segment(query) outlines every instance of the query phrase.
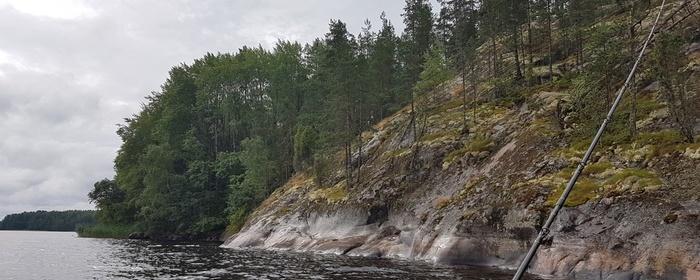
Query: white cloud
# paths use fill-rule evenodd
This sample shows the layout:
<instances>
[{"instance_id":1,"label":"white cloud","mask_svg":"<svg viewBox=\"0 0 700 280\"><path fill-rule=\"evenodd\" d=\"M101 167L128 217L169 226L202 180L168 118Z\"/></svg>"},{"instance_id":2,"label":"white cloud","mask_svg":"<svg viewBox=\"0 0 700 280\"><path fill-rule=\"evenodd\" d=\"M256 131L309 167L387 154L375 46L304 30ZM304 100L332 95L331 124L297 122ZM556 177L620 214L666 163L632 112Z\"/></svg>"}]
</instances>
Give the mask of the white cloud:
<instances>
[{"instance_id":1,"label":"white cloud","mask_svg":"<svg viewBox=\"0 0 700 280\"><path fill-rule=\"evenodd\" d=\"M70 0L4 0L0 2L0 7L4 6L9 6L18 11L34 16L51 18L56 19L71 20L96 16L97 15L96 11L90 8L82 1Z\"/></svg>"}]
</instances>

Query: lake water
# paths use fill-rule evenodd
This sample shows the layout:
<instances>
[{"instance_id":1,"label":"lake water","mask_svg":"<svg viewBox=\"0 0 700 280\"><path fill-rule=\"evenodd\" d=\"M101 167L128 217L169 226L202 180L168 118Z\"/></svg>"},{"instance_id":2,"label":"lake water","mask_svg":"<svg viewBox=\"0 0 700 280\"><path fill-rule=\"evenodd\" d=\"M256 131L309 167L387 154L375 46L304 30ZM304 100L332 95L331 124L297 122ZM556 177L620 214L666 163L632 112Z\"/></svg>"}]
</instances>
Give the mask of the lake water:
<instances>
[{"instance_id":1,"label":"lake water","mask_svg":"<svg viewBox=\"0 0 700 280\"><path fill-rule=\"evenodd\" d=\"M141 279L403 279L511 279L511 272L485 268L437 266L422 262L416 262L336 256L247 250L243 251L219 248L216 244L161 244L147 241L79 238L73 232L38 232L0 231L0 279Z\"/></svg>"}]
</instances>

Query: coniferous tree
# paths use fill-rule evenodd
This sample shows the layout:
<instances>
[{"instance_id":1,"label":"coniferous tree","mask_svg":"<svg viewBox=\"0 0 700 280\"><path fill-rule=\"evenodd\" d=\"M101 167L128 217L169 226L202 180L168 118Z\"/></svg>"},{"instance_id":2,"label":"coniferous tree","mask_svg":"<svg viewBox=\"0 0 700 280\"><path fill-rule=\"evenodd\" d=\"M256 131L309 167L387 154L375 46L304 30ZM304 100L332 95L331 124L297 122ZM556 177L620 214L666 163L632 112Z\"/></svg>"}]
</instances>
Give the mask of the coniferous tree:
<instances>
[{"instance_id":1,"label":"coniferous tree","mask_svg":"<svg viewBox=\"0 0 700 280\"><path fill-rule=\"evenodd\" d=\"M404 76L403 83L409 85L413 85L418 81L424 62L424 58L431 45L434 36L433 27L432 9L428 0L406 0L403 17L404 17L405 29L402 37L404 53ZM414 141L417 139L416 108L414 94L412 93L410 98L411 110L411 124Z\"/></svg>"},{"instance_id":2,"label":"coniferous tree","mask_svg":"<svg viewBox=\"0 0 700 280\"><path fill-rule=\"evenodd\" d=\"M405 27L403 39L407 44L406 71L406 81L410 84L414 84L418 79L423 65L425 53L427 53L432 43L434 36L432 10L430 3L426 0L406 0L403 14Z\"/></svg>"},{"instance_id":3,"label":"coniferous tree","mask_svg":"<svg viewBox=\"0 0 700 280\"><path fill-rule=\"evenodd\" d=\"M451 60L461 75L463 120L463 131L468 131L467 118L467 76L469 72L472 86L472 94L476 99L476 79L475 75L476 69L476 49L481 43L478 32L478 2L471 0L451 0L447 1L443 1L440 18L443 41L445 45L445 52L451 54Z\"/></svg>"},{"instance_id":4,"label":"coniferous tree","mask_svg":"<svg viewBox=\"0 0 700 280\"><path fill-rule=\"evenodd\" d=\"M499 66L500 62L500 55L497 46L497 37L502 33L504 18L502 13L503 9L503 0L482 0L480 7L480 26L481 26L480 30L483 36L489 40L491 77L494 78L498 77L500 74Z\"/></svg>"},{"instance_id":5,"label":"coniferous tree","mask_svg":"<svg viewBox=\"0 0 700 280\"><path fill-rule=\"evenodd\" d=\"M343 145L344 149L344 157L347 186L350 186L352 181L351 147L354 128L354 122L353 117L355 98L356 98L354 90L356 86L354 72L354 52L355 44L354 40L347 30L345 23L338 20L333 20L330 25L330 31L326 35L325 63L324 68L328 73L329 95L329 99L331 103L330 110L334 110L330 114L334 121L334 128L336 129L337 141Z\"/></svg>"},{"instance_id":6,"label":"coniferous tree","mask_svg":"<svg viewBox=\"0 0 700 280\"><path fill-rule=\"evenodd\" d=\"M375 84L372 88L375 88L379 101L378 115L375 121L381 120L386 116L388 112L398 109L398 104L401 104L401 100L397 96L397 53L397 38L395 34L394 28L383 12L380 17L382 21L382 27L376 37L371 54L369 65L371 75Z\"/></svg>"},{"instance_id":7,"label":"coniferous tree","mask_svg":"<svg viewBox=\"0 0 700 280\"><path fill-rule=\"evenodd\" d=\"M670 114L678 130L686 142L691 143L695 142L695 137L694 130L698 112L697 104L700 104L700 95L697 93L700 89L700 83L691 69L688 69L688 58L682 53L683 39L677 35L663 34L657 40L656 45L652 53L652 62L655 66L653 72L659 79L662 89L661 91L669 109Z\"/></svg>"}]
</instances>

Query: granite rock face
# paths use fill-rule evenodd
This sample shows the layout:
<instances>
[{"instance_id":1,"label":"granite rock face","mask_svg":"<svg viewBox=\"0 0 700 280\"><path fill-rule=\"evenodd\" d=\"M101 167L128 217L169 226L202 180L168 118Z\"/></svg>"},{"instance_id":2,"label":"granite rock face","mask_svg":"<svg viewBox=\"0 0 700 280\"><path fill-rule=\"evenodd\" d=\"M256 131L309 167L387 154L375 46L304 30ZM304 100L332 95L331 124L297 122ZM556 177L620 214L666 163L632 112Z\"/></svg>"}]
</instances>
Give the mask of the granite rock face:
<instances>
[{"instance_id":1,"label":"granite rock face","mask_svg":"<svg viewBox=\"0 0 700 280\"><path fill-rule=\"evenodd\" d=\"M409 259L450 264L464 264L515 268L526 252L583 151L567 142L568 123L559 123L551 118L554 113L564 114L566 95L551 93L535 94L519 105L499 105L486 101L471 111L468 132L461 128L462 109L458 94L460 81L455 80L420 101L423 108L415 143L408 109L403 110L377 124L373 130L363 134L362 149L355 148L353 183L347 186L343 167L337 166L330 176L320 179L303 172L297 174L268 198L251 216L240 232L227 238L223 246L231 248L256 248ZM683 154L690 147L680 146L662 150L653 145L641 150L636 143L601 146L583 175L569 201L555 222L551 236L540 249L529 272L543 275L575 279L700 279L700 160ZM657 122L652 133L659 130Z\"/></svg>"}]
</instances>

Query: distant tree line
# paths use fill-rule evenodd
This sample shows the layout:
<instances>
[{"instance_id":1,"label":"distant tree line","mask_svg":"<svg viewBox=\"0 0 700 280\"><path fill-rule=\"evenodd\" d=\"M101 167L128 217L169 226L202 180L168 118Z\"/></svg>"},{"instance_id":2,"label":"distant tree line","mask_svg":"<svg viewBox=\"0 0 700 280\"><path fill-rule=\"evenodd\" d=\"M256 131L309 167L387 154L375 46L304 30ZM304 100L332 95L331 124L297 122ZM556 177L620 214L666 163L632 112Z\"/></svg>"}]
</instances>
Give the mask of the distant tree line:
<instances>
[{"instance_id":1,"label":"distant tree line","mask_svg":"<svg viewBox=\"0 0 700 280\"><path fill-rule=\"evenodd\" d=\"M0 223L0 230L25 230L48 231L74 231L81 226L90 226L96 224L96 211L92 210L79 210L57 211L43 211L25 212L7 215Z\"/></svg>"},{"instance_id":2,"label":"distant tree line","mask_svg":"<svg viewBox=\"0 0 700 280\"><path fill-rule=\"evenodd\" d=\"M476 121L476 115L469 117L468 110L487 100L518 103L522 88L542 84L572 88L574 119L592 126L604 116L606 102L631 64L643 18L656 1L618 0L442 0L436 14L427 0L407 0L402 16L406 27L402 34L397 34L392 24L383 13L377 30L367 20L357 36L348 32L346 23L331 19L328 34L307 44L280 40L271 50L260 47L241 47L237 53L208 54L189 65L183 64L172 68L160 90L148 96L139 113L126 119L117 132L123 142L115 160L116 177L97 182L89 196L99 209L98 218L104 224L134 225L150 236L174 234L193 236L240 226L251 211L296 171L309 171L321 186L328 184L331 170L343 169L344 183L348 188L362 180L363 153L359 144L361 132L405 106L409 106L411 117L410 128L414 141L418 138L419 98L455 75L460 76L464 133L469 133L469 121ZM663 76L664 87L670 92L678 121L690 121L683 99L681 77ZM601 18L614 13L627 13L628 21L594 25ZM636 117L631 108L625 115L632 124ZM668 54L677 51L674 44L666 44ZM562 63L564 58L573 58L573 63ZM686 132L690 124L679 124ZM679 67L677 62L667 69Z\"/></svg>"}]
</instances>

